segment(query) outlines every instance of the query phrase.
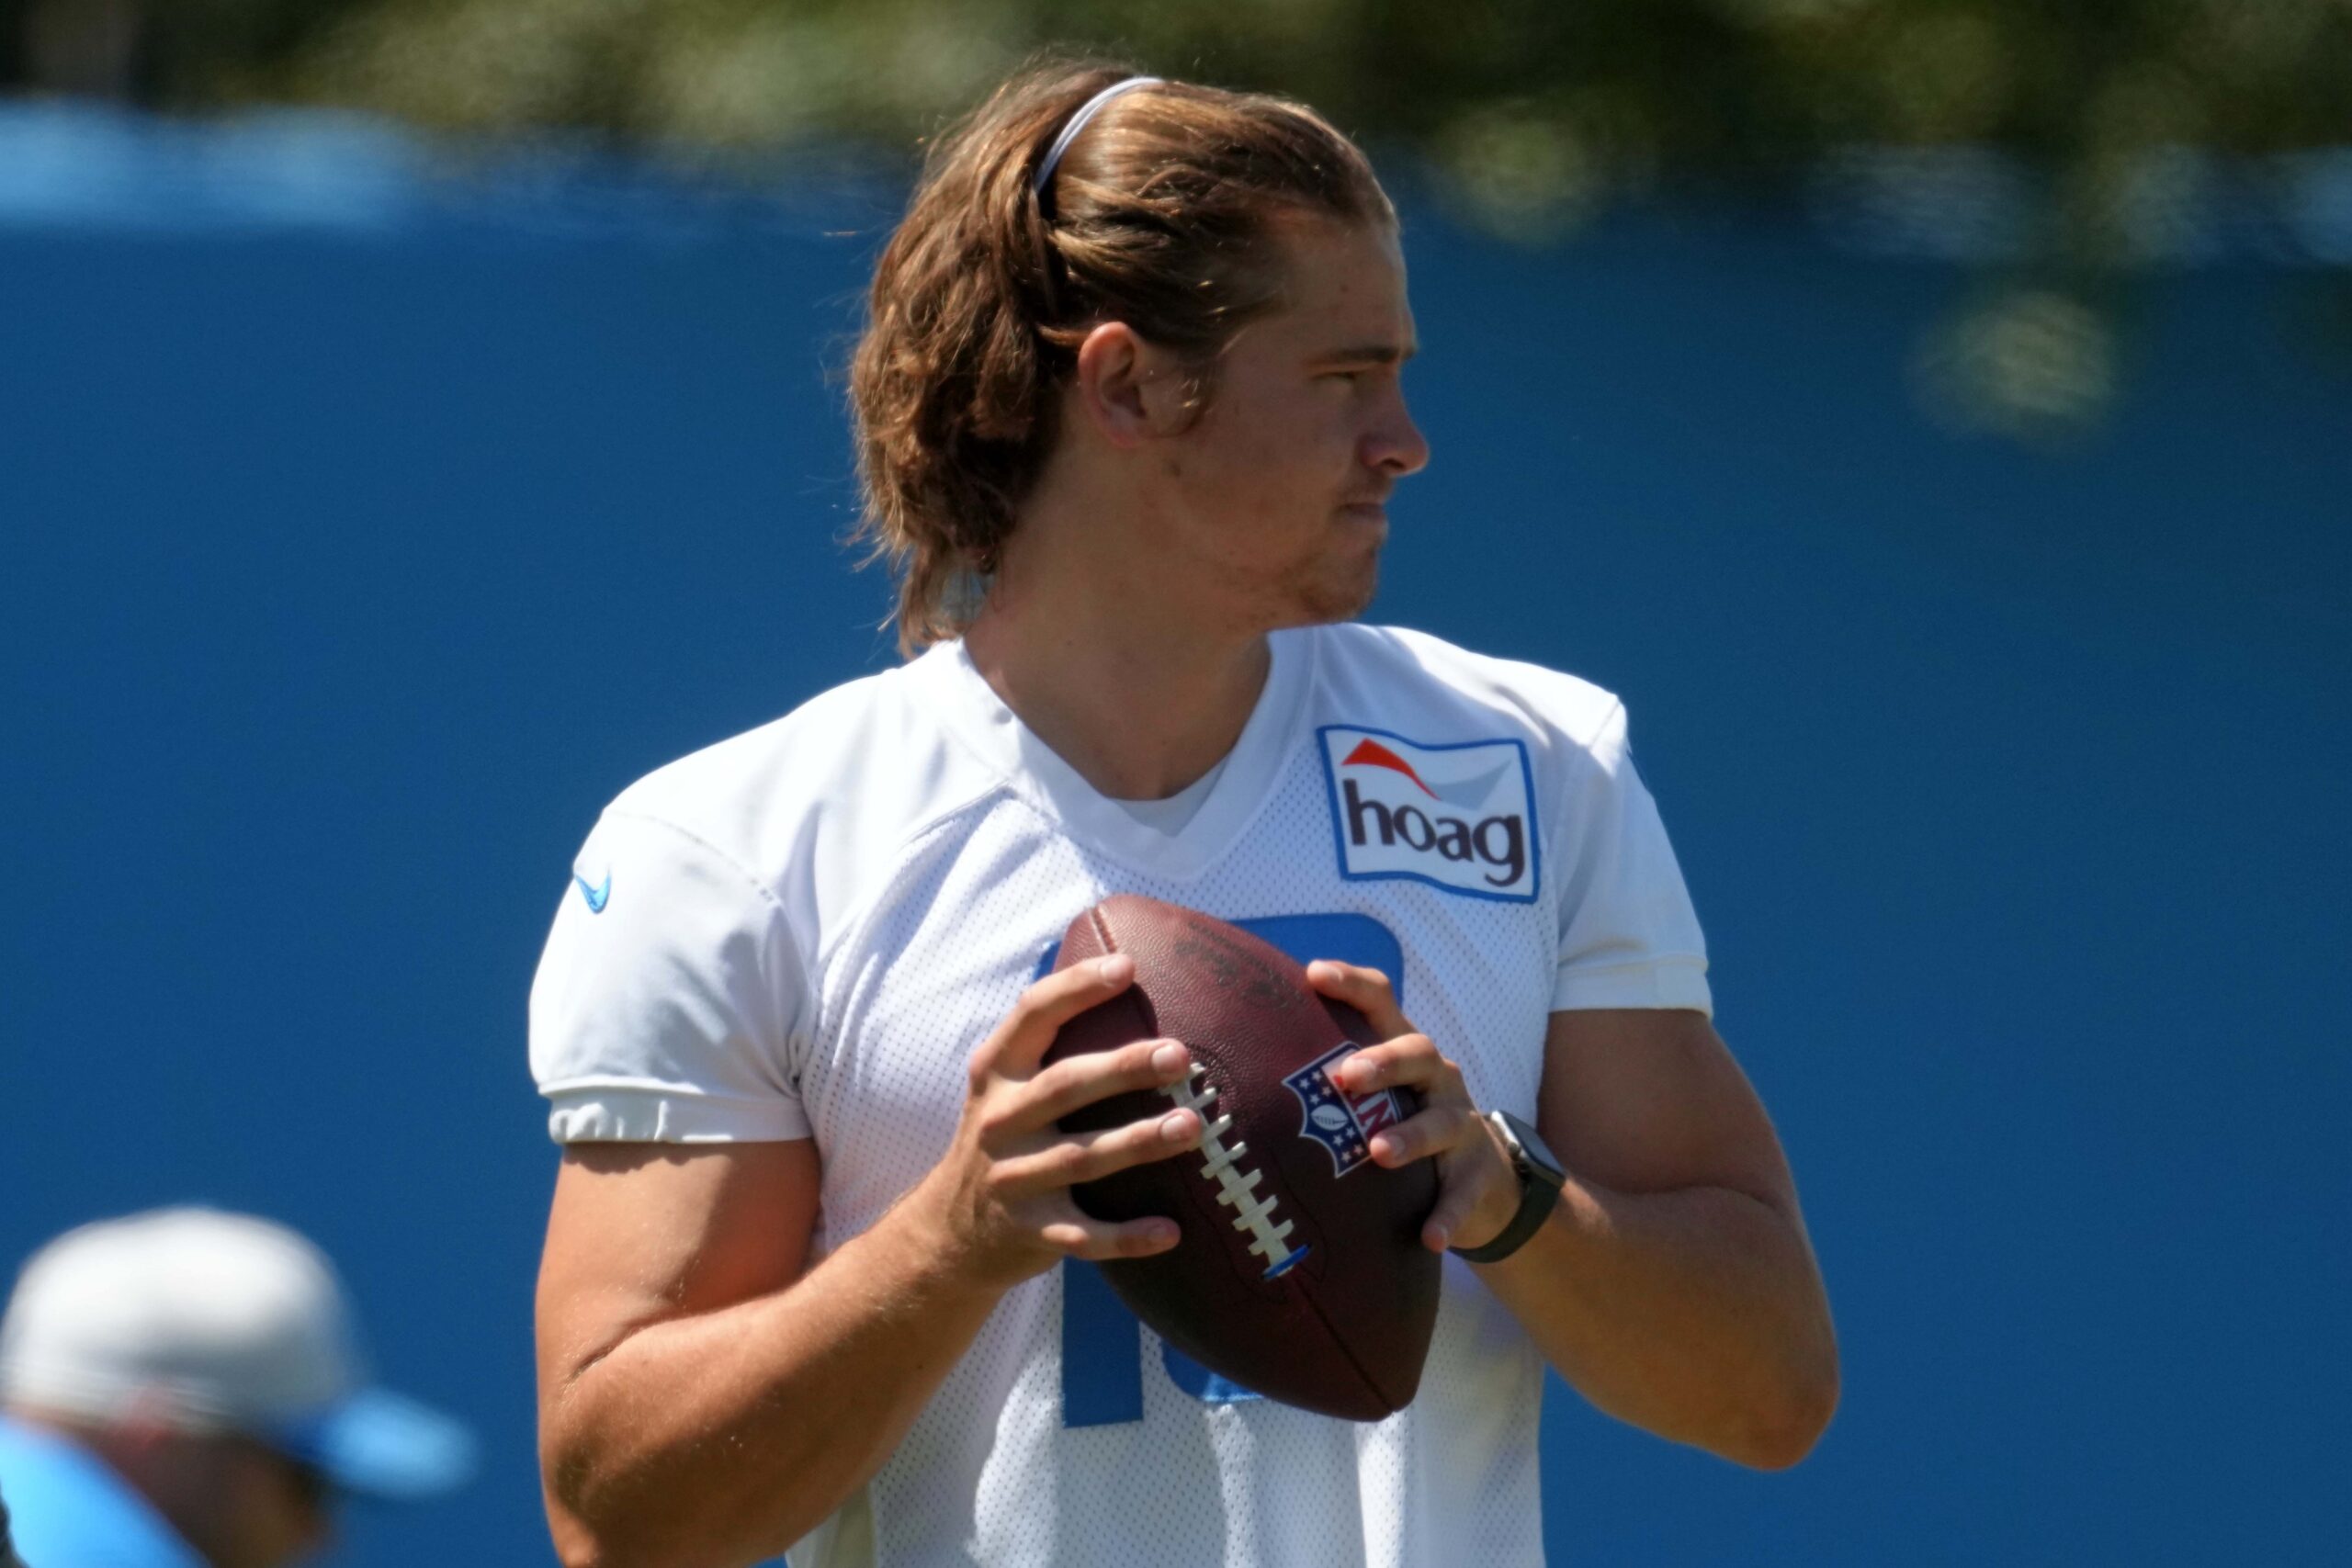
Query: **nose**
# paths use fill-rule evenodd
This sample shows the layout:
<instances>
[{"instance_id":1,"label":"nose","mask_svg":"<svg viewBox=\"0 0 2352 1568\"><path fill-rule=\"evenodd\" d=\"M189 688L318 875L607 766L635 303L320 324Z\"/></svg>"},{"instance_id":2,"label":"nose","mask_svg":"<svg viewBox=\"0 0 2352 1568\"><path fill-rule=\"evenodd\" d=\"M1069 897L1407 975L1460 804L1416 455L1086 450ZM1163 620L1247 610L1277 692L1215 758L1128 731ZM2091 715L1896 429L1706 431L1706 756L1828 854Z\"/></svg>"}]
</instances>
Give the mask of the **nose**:
<instances>
[{"instance_id":1,"label":"nose","mask_svg":"<svg viewBox=\"0 0 2352 1568\"><path fill-rule=\"evenodd\" d=\"M1366 436L1361 455L1364 464L1394 479L1416 474L1427 466L1430 457L1429 444L1413 419L1400 391L1388 400L1387 406Z\"/></svg>"}]
</instances>

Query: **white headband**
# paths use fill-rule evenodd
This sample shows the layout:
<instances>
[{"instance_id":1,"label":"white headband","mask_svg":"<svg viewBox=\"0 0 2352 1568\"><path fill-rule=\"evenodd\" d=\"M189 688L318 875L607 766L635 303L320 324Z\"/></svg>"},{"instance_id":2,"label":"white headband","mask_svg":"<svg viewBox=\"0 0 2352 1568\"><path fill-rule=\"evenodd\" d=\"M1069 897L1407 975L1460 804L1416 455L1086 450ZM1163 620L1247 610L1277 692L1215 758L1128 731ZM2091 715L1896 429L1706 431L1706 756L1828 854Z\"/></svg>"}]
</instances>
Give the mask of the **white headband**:
<instances>
[{"instance_id":1,"label":"white headband","mask_svg":"<svg viewBox=\"0 0 2352 1568\"><path fill-rule=\"evenodd\" d=\"M1094 116L1110 101L1133 89L1161 84L1162 79L1148 76L1134 76L1121 81L1097 93L1072 115L1049 148L1033 180L1033 195L1042 196L1059 162L1069 147Z\"/></svg>"}]
</instances>

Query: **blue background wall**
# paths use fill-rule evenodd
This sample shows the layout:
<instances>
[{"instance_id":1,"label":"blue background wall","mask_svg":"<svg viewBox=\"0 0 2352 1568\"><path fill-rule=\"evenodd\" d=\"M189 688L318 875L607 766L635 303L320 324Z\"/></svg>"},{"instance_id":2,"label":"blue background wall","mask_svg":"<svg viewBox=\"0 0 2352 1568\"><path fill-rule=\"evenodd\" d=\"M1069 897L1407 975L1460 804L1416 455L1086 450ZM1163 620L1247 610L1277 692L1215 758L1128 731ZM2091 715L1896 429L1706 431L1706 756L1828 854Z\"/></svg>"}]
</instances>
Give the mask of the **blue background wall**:
<instances>
[{"instance_id":1,"label":"blue background wall","mask_svg":"<svg viewBox=\"0 0 2352 1568\"><path fill-rule=\"evenodd\" d=\"M1555 1560L1590 1562L2323 1562L2340 1547L2346 1230L2346 669L2352 669L2352 379L2295 342L2292 277L2224 266L2143 286L2127 394L2109 427L2057 453L1941 433L1916 413L1905 369L1919 333L1969 283L1946 268L1844 256L1796 219L1627 216L1541 254L1474 242L1420 209L1408 240L1425 352L1408 381L1437 458L1401 495L1379 617L1577 671L1621 692L1710 933L1722 1026L1770 1104L1799 1172L1846 1347L1845 1406L1815 1457L1788 1476L1752 1476L1555 1400L1545 1433ZM343 1563L544 1562L531 1445L529 1287L553 1168L523 1058L524 1000L538 942L598 805L639 773L889 659L881 580L848 571L835 540L852 519L834 368L893 196L887 186L752 201L598 165L500 164L437 180L401 143L345 126L249 141L62 118L0 155L0 1260L82 1219L192 1197L280 1216L322 1241L354 1284L387 1381L466 1414L489 1442L483 1479L447 1506L353 1516Z\"/></svg>"}]
</instances>

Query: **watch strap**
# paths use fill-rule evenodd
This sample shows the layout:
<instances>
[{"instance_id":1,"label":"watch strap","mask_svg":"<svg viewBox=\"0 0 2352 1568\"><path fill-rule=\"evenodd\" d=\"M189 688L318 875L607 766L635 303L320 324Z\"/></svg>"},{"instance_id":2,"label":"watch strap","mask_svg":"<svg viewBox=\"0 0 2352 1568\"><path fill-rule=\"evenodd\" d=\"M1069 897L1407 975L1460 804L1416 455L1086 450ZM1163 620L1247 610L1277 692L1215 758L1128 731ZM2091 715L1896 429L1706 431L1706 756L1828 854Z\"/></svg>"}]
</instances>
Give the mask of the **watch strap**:
<instances>
[{"instance_id":1,"label":"watch strap","mask_svg":"<svg viewBox=\"0 0 2352 1568\"><path fill-rule=\"evenodd\" d=\"M1498 1112L1489 1112L1487 1117L1504 1135L1506 1144L1513 1150L1512 1165L1522 1184L1520 1208L1501 1232L1486 1244L1475 1248L1453 1247L1450 1249L1466 1261L1476 1264L1498 1262L1513 1254L1538 1232L1557 1202L1562 1183L1549 1171L1538 1171Z\"/></svg>"}]
</instances>

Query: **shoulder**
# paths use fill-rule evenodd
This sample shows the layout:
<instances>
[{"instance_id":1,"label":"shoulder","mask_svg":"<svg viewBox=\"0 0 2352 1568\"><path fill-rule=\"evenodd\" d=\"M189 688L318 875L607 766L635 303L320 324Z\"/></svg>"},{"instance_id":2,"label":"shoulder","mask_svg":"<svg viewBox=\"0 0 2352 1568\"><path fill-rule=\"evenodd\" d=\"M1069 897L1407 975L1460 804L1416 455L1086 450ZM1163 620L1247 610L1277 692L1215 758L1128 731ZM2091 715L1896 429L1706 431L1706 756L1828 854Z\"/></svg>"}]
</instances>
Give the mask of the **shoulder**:
<instances>
[{"instance_id":1,"label":"shoulder","mask_svg":"<svg viewBox=\"0 0 2352 1568\"><path fill-rule=\"evenodd\" d=\"M771 889L792 868L824 859L866 861L987 793L1001 781L946 732L917 688L910 666L848 682L816 696L782 717L668 763L628 785L605 807L597 831L605 835L656 831L689 840Z\"/></svg>"},{"instance_id":2,"label":"shoulder","mask_svg":"<svg viewBox=\"0 0 2352 1568\"><path fill-rule=\"evenodd\" d=\"M1479 728L1527 742L1553 764L1593 765L1612 773L1621 765L1626 750L1624 707L1617 694L1580 677L1533 663L1480 654L1426 633L1403 627L1351 623L1320 628L1319 671L1328 705L1336 713L1365 715L1347 721L1376 726L1383 716L1397 723L1449 731Z\"/></svg>"},{"instance_id":3,"label":"shoulder","mask_svg":"<svg viewBox=\"0 0 2352 1568\"><path fill-rule=\"evenodd\" d=\"M857 679L826 691L769 723L701 749L653 770L621 791L605 808L607 814L655 818L714 838L729 847L749 848L757 842L766 821L842 800L862 798L869 786L903 773L909 750L922 745L911 705L904 700L902 671L896 670Z\"/></svg>"}]
</instances>

